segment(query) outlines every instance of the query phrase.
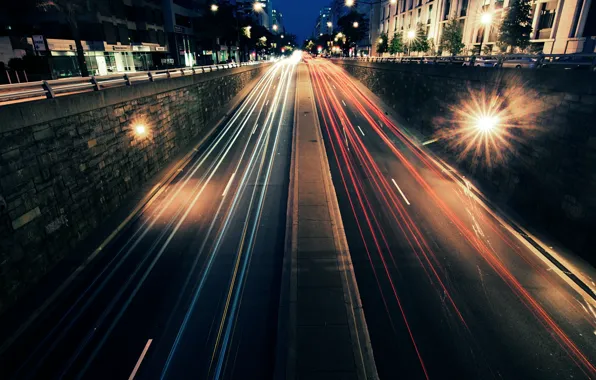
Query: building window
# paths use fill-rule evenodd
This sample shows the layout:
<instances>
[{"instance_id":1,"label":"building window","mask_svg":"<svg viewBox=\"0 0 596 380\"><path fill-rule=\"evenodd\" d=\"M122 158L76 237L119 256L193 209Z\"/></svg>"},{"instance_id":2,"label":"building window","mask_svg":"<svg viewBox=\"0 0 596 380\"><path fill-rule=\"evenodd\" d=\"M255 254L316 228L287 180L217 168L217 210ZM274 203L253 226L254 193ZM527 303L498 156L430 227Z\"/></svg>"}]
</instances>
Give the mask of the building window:
<instances>
[{"instance_id":1,"label":"building window","mask_svg":"<svg viewBox=\"0 0 596 380\"><path fill-rule=\"evenodd\" d=\"M427 24L431 24L432 17L433 5L434 4L430 4L428 10L428 17Z\"/></svg>"},{"instance_id":2,"label":"building window","mask_svg":"<svg viewBox=\"0 0 596 380\"><path fill-rule=\"evenodd\" d=\"M178 14L175 14L175 21L176 25L177 25L189 28L191 27L191 21L190 17Z\"/></svg>"},{"instance_id":3,"label":"building window","mask_svg":"<svg viewBox=\"0 0 596 380\"><path fill-rule=\"evenodd\" d=\"M397 31L398 23L398 18L399 17L395 16L394 25L394 31Z\"/></svg>"},{"instance_id":4,"label":"building window","mask_svg":"<svg viewBox=\"0 0 596 380\"><path fill-rule=\"evenodd\" d=\"M462 0L460 12L460 17L464 17L467 15L468 1L469 0Z\"/></svg>"},{"instance_id":5,"label":"building window","mask_svg":"<svg viewBox=\"0 0 596 380\"><path fill-rule=\"evenodd\" d=\"M417 6L421 6L422 4L422 0L418 0L417 2Z\"/></svg>"},{"instance_id":6,"label":"building window","mask_svg":"<svg viewBox=\"0 0 596 380\"><path fill-rule=\"evenodd\" d=\"M445 3L443 15L442 19L445 20L446 20L449 18L450 10L450 0L445 0Z\"/></svg>"},{"instance_id":7,"label":"building window","mask_svg":"<svg viewBox=\"0 0 596 380\"><path fill-rule=\"evenodd\" d=\"M548 29L552 28L554 22L555 12L554 2L552 3L542 3L541 5L539 18L538 25L538 30L544 29ZM552 6L549 4L553 4Z\"/></svg>"},{"instance_id":8,"label":"building window","mask_svg":"<svg viewBox=\"0 0 596 380\"><path fill-rule=\"evenodd\" d=\"M420 7L417 11L417 15L416 24L420 23L421 21L421 9Z\"/></svg>"}]
</instances>

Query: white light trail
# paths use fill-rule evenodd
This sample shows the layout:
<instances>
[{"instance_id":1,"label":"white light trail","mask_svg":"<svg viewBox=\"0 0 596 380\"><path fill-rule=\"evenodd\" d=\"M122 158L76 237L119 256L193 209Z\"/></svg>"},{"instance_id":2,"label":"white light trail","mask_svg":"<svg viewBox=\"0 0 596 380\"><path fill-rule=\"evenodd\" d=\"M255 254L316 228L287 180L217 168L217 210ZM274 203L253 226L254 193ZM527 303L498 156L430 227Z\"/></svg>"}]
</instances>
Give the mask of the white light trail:
<instances>
[{"instance_id":1,"label":"white light trail","mask_svg":"<svg viewBox=\"0 0 596 380\"><path fill-rule=\"evenodd\" d=\"M392 177L392 181L395 186L398 190L401 195L407 204L408 205L410 205L410 203L403 192L402 191L398 185Z\"/></svg>"}]
</instances>

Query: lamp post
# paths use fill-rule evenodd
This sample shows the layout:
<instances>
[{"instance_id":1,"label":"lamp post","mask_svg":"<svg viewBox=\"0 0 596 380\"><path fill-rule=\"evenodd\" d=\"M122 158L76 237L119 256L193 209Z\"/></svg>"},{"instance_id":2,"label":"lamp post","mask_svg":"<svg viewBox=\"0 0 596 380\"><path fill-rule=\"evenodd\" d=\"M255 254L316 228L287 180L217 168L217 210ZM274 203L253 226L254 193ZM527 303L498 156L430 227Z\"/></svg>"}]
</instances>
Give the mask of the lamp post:
<instances>
[{"instance_id":1,"label":"lamp post","mask_svg":"<svg viewBox=\"0 0 596 380\"><path fill-rule=\"evenodd\" d=\"M482 55L482 47L486 34L486 29L490 27L490 25L492 22L492 14L490 13L483 13L480 18L480 22L483 26L482 36L480 40L479 51L479 55Z\"/></svg>"},{"instance_id":2,"label":"lamp post","mask_svg":"<svg viewBox=\"0 0 596 380\"><path fill-rule=\"evenodd\" d=\"M216 4L212 4L210 7L210 10L213 12L217 12L219 8L220 7Z\"/></svg>"},{"instance_id":3,"label":"lamp post","mask_svg":"<svg viewBox=\"0 0 596 380\"><path fill-rule=\"evenodd\" d=\"M411 55L411 45L412 41L416 38L416 31L412 29L407 32L408 46L408 56Z\"/></svg>"}]
</instances>

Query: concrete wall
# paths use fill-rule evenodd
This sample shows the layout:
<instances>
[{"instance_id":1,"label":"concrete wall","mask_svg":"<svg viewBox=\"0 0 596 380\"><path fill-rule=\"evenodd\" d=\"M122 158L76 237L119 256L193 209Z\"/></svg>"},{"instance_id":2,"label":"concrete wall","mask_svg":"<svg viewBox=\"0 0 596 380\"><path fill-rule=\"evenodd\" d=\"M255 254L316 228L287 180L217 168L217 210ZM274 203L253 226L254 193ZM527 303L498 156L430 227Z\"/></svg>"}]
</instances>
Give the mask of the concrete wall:
<instances>
[{"instance_id":1,"label":"concrete wall","mask_svg":"<svg viewBox=\"0 0 596 380\"><path fill-rule=\"evenodd\" d=\"M596 74L576 71L561 71L450 67L426 65L408 65L343 61L335 61L386 102L413 127L428 137L444 136L433 148L458 160L463 170L473 175L489 193L489 197L512 208L522 216L527 225L547 233L595 264L596 226ZM495 94L505 101L512 125L511 151L506 151L502 160L492 160L492 168L469 157L461 157L448 137L460 118L457 113L468 100L483 93Z\"/></svg>"},{"instance_id":2,"label":"concrete wall","mask_svg":"<svg viewBox=\"0 0 596 380\"><path fill-rule=\"evenodd\" d=\"M206 133L208 124L242 88L261 75L268 65L259 65L116 88L40 101L0 107L0 309L12 302L27 285L34 283L113 212L126 202L127 196L139 188L193 140ZM145 138L135 137L134 126L138 123L146 124L148 133Z\"/></svg>"}]
</instances>

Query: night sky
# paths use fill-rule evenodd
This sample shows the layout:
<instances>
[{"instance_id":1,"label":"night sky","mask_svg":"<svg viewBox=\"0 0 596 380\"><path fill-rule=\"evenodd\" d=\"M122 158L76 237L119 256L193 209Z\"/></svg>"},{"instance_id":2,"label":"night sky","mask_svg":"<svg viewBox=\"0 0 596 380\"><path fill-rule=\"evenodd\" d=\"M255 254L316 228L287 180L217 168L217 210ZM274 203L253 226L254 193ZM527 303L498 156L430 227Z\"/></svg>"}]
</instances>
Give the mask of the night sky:
<instances>
[{"instance_id":1,"label":"night sky","mask_svg":"<svg viewBox=\"0 0 596 380\"><path fill-rule=\"evenodd\" d=\"M328 0L272 0L274 8L279 10L282 13L285 26L287 32L297 35L297 42L301 43L302 41L311 36L312 31L315 25L315 22L321 8L327 5L332 1Z\"/></svg>"}]
</instances>

